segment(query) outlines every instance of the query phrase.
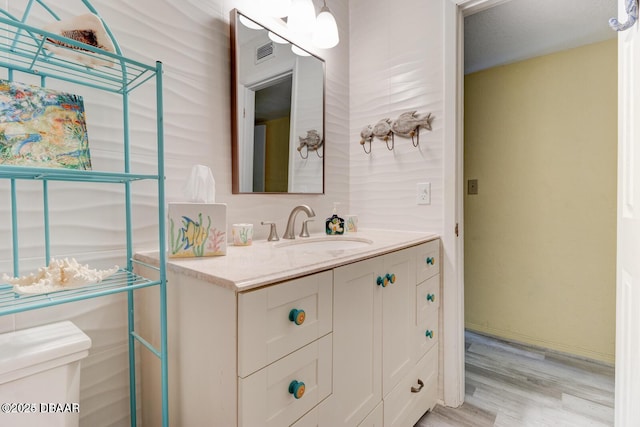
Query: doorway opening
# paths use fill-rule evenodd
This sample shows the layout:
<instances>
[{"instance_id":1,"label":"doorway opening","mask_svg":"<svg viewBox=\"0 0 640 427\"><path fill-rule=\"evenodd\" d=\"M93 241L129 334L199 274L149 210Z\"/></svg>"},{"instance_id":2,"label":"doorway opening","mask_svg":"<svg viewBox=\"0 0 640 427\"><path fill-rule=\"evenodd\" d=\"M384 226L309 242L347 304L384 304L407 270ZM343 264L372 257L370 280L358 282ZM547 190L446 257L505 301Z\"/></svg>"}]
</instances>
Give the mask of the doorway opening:
<instances>
[{"instance_id":1,"label":"doorway opening","mask_svg":"<svg viewBox=\"0 0 640 427\"><path fill-rule=\"evenodd\" d=\"M465 79L465 104L464 227L465 324L482 333L613 364L614 359L615 317L615 277L617 146L617 44L612 40L609 46L601 46L598 53L586 52L587 43L572 49L571 56L606 55L595 61L591 59L571 74L569 60L558 53L545 53L532 59L516 58L492 72L486 71ZM552 91L555 97L546 101L526 102L524 97L541 95L558 83L559 71L570 72L559 89L569 89L580 80L588 80L595 67L607 68L604 75L611 76L606 91L613 97L605 101L589 86L577 93ZM607 331L601 334L609 342L599 348L585 346L578 335L584 337L578 319L584 313ZM589 98L581 95L594 95L610 129L590 141L579 133L586 128L589 133L604 123L597 109L585 104ZM593 269L584 268L582 251L601 252L605 246L606 254ZM593 292L605 297L591 308L588 302L575 310L584 296ZM526 3L514 0L486 10L496 17L500 8ZM604 243L594 244L595 239L581 240L581 232L588 236L595 228ZM569 127L568 133L546 135L540 129ZM469 194L467 182L476 179L475 194ZM592 161L581 155L590 150L594 155ZM580 187L583 183L590 192L584 197ZM603 81L595 79L595 87L602 89ZM591 108L595 114L591 120L585 111ZM480 18L482 11L465 19ZM588 280L593 282L593 289L584 285ZM548 7L532 1L538 9ZM503 17L495 22L513 22ZM615 6L607 18L616 14ZM476 97L474 103L468 100L471 95ZM599 321L606 316L606 325ZM575 124L584 121L582 128ZM575 98L572 105L567 98ZM537 72L539 81L534 85Z\"/></svg>"}]
</instances>

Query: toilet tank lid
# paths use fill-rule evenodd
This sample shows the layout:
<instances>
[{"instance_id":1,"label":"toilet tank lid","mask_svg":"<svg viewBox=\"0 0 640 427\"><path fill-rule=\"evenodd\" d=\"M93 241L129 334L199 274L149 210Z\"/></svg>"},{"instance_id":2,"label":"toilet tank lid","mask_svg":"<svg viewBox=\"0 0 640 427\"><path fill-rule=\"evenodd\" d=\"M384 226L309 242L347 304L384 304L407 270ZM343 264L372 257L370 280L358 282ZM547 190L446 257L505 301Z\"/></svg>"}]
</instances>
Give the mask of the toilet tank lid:
<instances>
[{"instance_id":1,"label":"toilet tank lid","mask_svg":"<svg viewBox=\"0 0 640 427\"><path fill-rule=\"evenodd\" d=\"M64 321L7 333L0 335L0 375L23 368L52 360L87 350L91 347L91 339L79 329L76 325L69 321Z\"/></svg>"}]
</instances>

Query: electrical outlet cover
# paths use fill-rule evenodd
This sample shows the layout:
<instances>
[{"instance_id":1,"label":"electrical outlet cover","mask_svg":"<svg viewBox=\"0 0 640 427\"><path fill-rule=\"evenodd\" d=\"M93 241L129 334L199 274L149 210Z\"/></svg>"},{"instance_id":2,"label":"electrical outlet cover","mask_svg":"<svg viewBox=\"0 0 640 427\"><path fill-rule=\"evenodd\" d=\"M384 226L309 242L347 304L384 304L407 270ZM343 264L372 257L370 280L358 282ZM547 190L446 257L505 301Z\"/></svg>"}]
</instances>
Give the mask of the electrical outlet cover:
<instances>
[{"instance_id":1,"label":"electrical outlet cover","mask_svg":"<svg viewBox=\"0 0 640 427\"><path fill-rule=\"evenodd\" d=\"M430 183L416 183L416 203L419 205L430 205L431 201L431 192Z\"/></svg>"}]
</instances>

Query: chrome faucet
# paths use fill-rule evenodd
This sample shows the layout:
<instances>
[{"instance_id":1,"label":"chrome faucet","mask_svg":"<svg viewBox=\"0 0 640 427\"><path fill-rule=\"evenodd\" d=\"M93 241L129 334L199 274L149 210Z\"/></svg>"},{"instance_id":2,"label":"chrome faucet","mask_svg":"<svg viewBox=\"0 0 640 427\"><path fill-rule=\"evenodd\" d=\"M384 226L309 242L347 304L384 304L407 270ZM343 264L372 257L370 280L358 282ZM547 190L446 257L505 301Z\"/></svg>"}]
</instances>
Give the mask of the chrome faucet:
<instances>
[{"instance_id":1,"label":"chrome faucet","mask_svg":"<svg viewBox=\"0 0 640 427\"><path fill-rule=\"evenodd\" d=\"M312 208L306 205L299 205L294 207L291 212L288 219L286 229L282 239L295 239L295 234L294 230L295 226L295 219L298 213L301 211L305 212L308 217L314 217L315 213Z\"/></svg>"}]
</instances>

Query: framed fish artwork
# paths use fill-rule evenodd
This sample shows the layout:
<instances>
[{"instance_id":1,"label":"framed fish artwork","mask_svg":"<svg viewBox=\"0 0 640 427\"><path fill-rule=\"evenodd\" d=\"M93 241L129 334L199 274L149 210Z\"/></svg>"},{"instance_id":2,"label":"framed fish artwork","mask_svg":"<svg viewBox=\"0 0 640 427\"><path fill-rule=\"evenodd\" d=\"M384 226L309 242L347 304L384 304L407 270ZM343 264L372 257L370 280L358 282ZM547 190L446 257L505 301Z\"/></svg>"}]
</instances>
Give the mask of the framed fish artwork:
<instances>
[{"instance_id":1,"label":"framed fish artwork","mask_svg":"<svg viewBox=\"0 0 640 427\"><path fill-rule=\"evenodd\" d=\"M205 257L226 255L227 243L227 237L226 230L227 226L226 217L227 205L219 203L168 203L168 231L169 249L168 258Z\"/></svg>"},{"instance_id":2,"label":"framed fish artwork","mask_svg":"<svg viewBox=\"0 0 640 427\"><path fill-rule=\"evenodd\" d=\"M0 79L0 164L9 165L90 170L91 164L83 100L81 96L40 87Z\"/></svg>"}]
</instances>

